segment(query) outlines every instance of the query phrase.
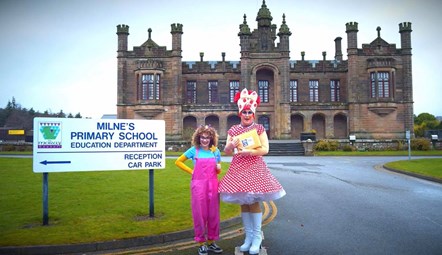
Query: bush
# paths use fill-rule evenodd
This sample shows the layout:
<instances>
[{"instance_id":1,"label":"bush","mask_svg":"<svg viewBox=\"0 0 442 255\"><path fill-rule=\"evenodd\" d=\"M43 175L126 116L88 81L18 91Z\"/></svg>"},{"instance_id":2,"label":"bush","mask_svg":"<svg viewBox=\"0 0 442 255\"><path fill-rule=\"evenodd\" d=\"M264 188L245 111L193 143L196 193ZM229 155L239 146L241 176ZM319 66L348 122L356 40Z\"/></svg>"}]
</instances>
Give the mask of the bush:
<instances>
[{"instance_id":1,"label":"bush","mask_svg":"<svg viewBox=\"0 0 442 255\"><path fill-rule=\"evenodd\" d=\"M319 151L335 151L338 149L339 145L340 144L336 141L320 140L315 144L314 150Z\"/></svg>"},{"instance_id":2,"label":"bush","mask_svg":"<svg viewBox=\"0 0 442 255\"><path fill-rule=\"evenodd\" d=\"M323 140L319 140L319 142L318 140L314 147L314 150L319 151L329 151L329 149L327 141Z\"/></svg>"},{"instance_id":3,"label":"bush","mask_svg":"<svg viewBox=\"0 0 442 255\"><path fill-rule=\"evenodd\" d=\"M397 143L396 150L400 151L402 150L406 150L407 148L407 143L405 143L401 140L397 140Z\"/></svg>"},{"instance_id":4,"label":"bush","mask_svg":"<svg viewBox=\"0 0 442 255\"><path fill-rule=\"evenodd\" d=\"M2 147L2 151L14 151L16 150L14 145L8 144L7 145L3 145Z\"/></svg>"},{"instance_id":5,"label":"bush","mask_svg":"<svg viewBox=\"0 0 442 255\"><path fill-rule=\"evenodd\" d=\"M429 140L427 139L421 138L417 138L419 139L412 139L410 144L411 150L427 151L431 149L431 144Z\"/></svg>"},{"instance_id":6,"label":"bush","mask_svg":"<svg viewBox=\"0 0 442 255\"><path fill-rule=\"evenodd\" d=\"M335 141L329 141L330 149L331 151L335 151L338 150L339 146L339 142Z\"/></svg>"},{"instance_id":7,"label":"bush","mask_svg":"<svg viewBox=\"0 0 442 255\"><path fill-rule=\"evenodd\" d=\"M355 148L352 146L347 144L343 146L342 149L342 150L346 152L350 152L355 151Z\"/></svg>"}]
</instances>

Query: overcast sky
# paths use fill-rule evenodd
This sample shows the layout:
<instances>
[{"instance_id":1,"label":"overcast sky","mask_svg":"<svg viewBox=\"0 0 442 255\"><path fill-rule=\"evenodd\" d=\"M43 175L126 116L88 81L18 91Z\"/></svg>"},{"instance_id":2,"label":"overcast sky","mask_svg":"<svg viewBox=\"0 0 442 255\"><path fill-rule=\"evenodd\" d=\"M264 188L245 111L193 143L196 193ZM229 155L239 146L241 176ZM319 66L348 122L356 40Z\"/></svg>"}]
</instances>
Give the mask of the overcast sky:
<instances>
[{"instance_id":1,"label":"overcast sky","mask_svg":"<svg viewBox=\"0 0 442 255\"><path fill-rule=\"evenodd\" d=\"M100 118L104 114L116 114L117 82L117 44L116 25L121 24L129 25L129 50L144 43L148 38L148 29L152 28L152 39L158 44L171 49L170 23L183 23L182 49L183 61L200 61L199 53L204 51L206 61L221 61L221 52L226 52L226 61L240 61L238 32L245 13L250 30L257 28L256 17L263 0L224 0L220 1L202 0L170 0L166 1L146 0L0 0L0 22L2 29L0 44L0 107L4 107L14 97L21 106L42 112L46 110L55 113L62 110L66 113L80 113L84 117ZM345 60L347 44L345 26L347 22L359 22L358 49L377 38L376 27L381 26L381 37L389 43L395 43L397 48L401 47L398 23L412 22L414 114L425 112L442 117L442 72L439 67L442 56L442 13L442 0L374 0L370 1L348 0L314 0L266 0L267 4L278 30L282 23L282 14L286 14L286 23L292 33L290 40L291 60L300 60L300 51L306 51L305 60L321 60L323 51L327 52L327 61L334 58L334 38L342 37L342 48Z\"/></svg>"}]
</instances>

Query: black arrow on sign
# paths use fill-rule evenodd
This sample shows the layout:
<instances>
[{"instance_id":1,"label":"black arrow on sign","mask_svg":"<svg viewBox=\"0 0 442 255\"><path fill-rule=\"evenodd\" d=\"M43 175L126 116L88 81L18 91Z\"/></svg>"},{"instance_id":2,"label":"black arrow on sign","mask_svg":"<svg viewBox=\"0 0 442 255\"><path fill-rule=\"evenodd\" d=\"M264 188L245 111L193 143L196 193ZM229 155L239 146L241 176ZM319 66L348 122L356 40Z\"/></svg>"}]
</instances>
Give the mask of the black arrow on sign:
<instances>
[{"instance_id":1,"label":"black arrow on sign","mask_svg":"<svg viewBox=\"0 0 442 255\"><path fill-rule=\"evenodd\" d=\"M72 162L70 161L50 161L44 160L46 161L39 162L44 165L51 164L69 164Z\"/></svg>"}]
</instances>

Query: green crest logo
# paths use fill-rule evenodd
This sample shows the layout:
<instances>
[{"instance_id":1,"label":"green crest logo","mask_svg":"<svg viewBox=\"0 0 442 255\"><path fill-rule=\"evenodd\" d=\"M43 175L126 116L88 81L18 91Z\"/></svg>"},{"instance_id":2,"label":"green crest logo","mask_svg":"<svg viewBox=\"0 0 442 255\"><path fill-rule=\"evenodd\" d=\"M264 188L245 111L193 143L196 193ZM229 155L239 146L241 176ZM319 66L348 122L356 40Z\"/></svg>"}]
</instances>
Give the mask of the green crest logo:
<instances>
[{"instance_id":1,"label":"green crest logo","mask_svg":"<svg viewBox=\"0 0 442 255\"><path fill-rule=\"evenodd\" d=\"M39 129L38 144L38 148L44 148L48 149L53 148L62 148L61 131L61 122L43 122L39 123L40 128Z\"/></svg>"},{"instance_id":2,"label":"green crest logo","mask_svg":"<svg viewBox=\"0 0 442 255\"><path fill-rule=\"evenodd\" d=\"M43 134L43 138L48 140L52 140L56 139L58 134L60 130L61 129L57 126L43 126L40 128L40 132Z\"/></svg>"}]
</instances>

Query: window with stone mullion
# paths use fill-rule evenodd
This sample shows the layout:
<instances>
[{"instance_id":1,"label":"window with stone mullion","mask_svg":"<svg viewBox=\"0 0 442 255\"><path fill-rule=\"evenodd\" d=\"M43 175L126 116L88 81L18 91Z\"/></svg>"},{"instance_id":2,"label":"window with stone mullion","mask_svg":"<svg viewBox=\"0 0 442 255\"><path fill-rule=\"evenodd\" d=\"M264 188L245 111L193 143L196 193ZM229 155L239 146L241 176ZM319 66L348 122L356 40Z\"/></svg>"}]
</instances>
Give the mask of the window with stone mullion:
<instances>
[{"instance_id":1,"label":"window with stone mullion","mask_svg":"<svg viewBox=\"0 0 442 255\"><path fill-rule=\"evenodd\" d=\"M229 88L229 102L232 103L234 102L234 98L237 92L238 94L239 90L239 81L237 80L233 80L235 81L230 81Z\"/></svg>"},{"instance_id":2,"label":"window with stone mullion","mask_svg":"<svg viewBox=\"0 0 442 255\"><path fill-rule=\"evenodd\" d=\"M290 102L298 102L298 81L296 80L290 80Z\"/></svg>"},{"instance_id":3,"label":"window with stone mullion","mask_svg":"<svg viewBox=\"0 0 442 255\"><path fill-rule=\"evenodd\" d=\"M269 82L266 80L262 80L258 81L258 94L262 103L268 103L269 101Z\"/></svg>"},{"instance_id":4,"label":"window with stone mullion","mask_svg":"<svg viewBox=\"0 0 442 255\"><path fill-rule=\"evenodd\" d=\"M141 85L141 99L144 100L159 100L160 90L159 92L160 86L160 76L159 74L153 75L155 74L143 74L141 80L142 78Z\"/></svg>"},{"instance_id":5,"label":"window with stone mullion","mask_svg":"<svg viewBox=\"0 0 442 255\"><path fill-rule=\"evenodd\" d=\"M319 81L317 80L310 80L309 83L309 94L310 102L319 102Z\"/></svg>"},{"instance_id":6,"label":"window with stone mullion","mask_svg":"<svg viewBox=\"0 0 442 255\"><path fill-rule=\"evenodd\" d=\"M380 71L378 72L372 72L370 73L371 95L372 98L386 98L390 97L390 84L391 86L390 77L390 72Z\"/></svg>"},{"instance_id":7,"label":"window with stone mullion","mask_svg":"<svg viewBox=\"0 0 442 255\"><path fill-rule=\"evenodd\" d=\"M218 81L209 81L208 85L209 99L209 103L219 103L218 94Z\"/></svg>"},{"instance_id":8,"label":"window with stone mullion","mask_svg":"<svg viewBox=\"0 0 442 255\"><path fill-rule=\"evenodd\" d=\"M340 95L339 97L340 91L340 81L338 80L331 80L330 83L330 89L331 101L334 102L339 102L340 100Z\"/></svg>"},{"instance_id":9,"label":"window with stone mullion","mask_svg":"<svg viewBox=\"0 0 442 255\"><path fill-rule=\"evenodd\" d=\"M187 82L186 95L186 103L194 104L198 103L196 101L197 96L196 87L196 81L189 81Z\"/></svg>"}]
</instances>

